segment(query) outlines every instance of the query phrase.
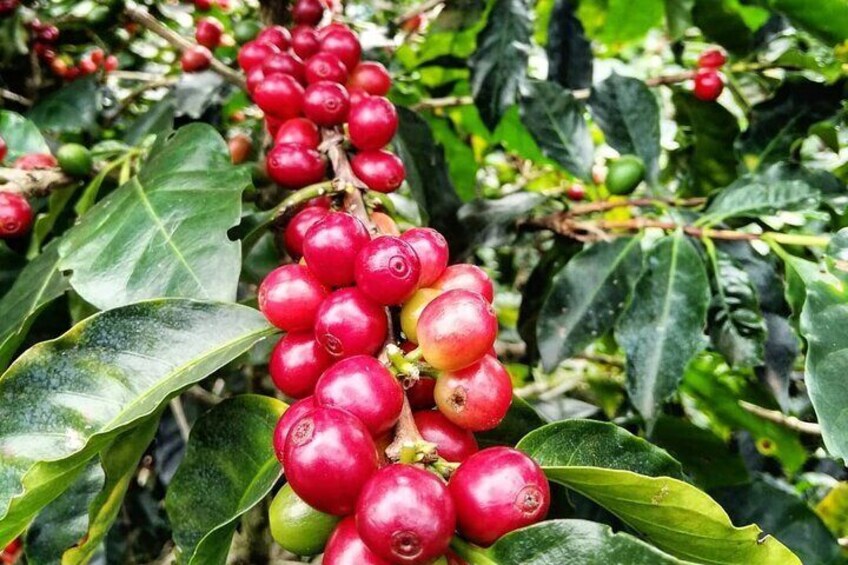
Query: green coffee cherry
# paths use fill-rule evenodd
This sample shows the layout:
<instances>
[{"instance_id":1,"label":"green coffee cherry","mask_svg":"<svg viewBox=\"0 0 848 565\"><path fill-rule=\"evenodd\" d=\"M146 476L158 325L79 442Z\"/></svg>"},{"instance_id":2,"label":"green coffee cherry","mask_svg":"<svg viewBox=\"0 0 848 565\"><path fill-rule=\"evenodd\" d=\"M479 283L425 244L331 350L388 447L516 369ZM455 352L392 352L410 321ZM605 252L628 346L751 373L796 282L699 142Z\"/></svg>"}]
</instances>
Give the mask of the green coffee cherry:
<instances>
[{"instance_id":1,"label":"green coffee cherry","mask_svg":"<svg viewBox=\"0 0 848 565\"><path fill-rule=\"evenodd\" d=\"M288 551L300 555L314 555L322 552L327 541L341 518L323 513L311 507L296 495L287 483L278 493L273 500L269 510L269 519L272 536L279 545Z\"/></svg>"},{"instance_id":2,"label":"green coffee cherry","mask_svg":"<svg viewBox=\"0 0 848 565\"><path fill-rule=\"evenodd\" d=\"M238 44L242 44L254 39L259 32L261 28L260 24L254 20L241 20L235 24L233 28L233 36Z\"/></svg>"},{"instance_id":3,"label":"green coffee cherry","mask_svg":"<svg viewBox=\"0 0 848 565\"><path fill-rule=\"evenodd\" d=\"M59 165L64 172L69 175L79 177L84 177L91 173L93 166L93 162L91 152L85 147L79 144L73 143L69 143L60 147L56 155Z\"/></svg>"},{"instance_id":4,"label":"green coffee cherry","mask_svg":"<svg viewBox=\"0 0 848 565\"><path fill-rule=\"evenodd\" d=\"M606 179L606 186L610 193L617 195L623 195L631 193L638 185L644 179L646 170L644 163L640 158L634 155L625 155L609 163Z\"/></svg>"}]
</instances>

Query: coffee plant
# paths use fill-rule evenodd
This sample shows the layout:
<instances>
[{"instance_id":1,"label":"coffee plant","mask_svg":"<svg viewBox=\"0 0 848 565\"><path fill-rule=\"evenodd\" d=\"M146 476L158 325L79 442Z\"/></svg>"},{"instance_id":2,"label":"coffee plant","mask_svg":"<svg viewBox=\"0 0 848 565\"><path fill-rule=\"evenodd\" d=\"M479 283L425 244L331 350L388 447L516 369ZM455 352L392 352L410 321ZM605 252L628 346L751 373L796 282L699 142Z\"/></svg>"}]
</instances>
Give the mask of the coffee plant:
<instances>
[{"instance_id":1,"label":"coffee plant","mask_svg":"<svg viewBox=\"0 0 848 565\"><path fill-rule=\"evenodd\" d=\"M354 0L0 0L0 549L2 563L431 565L700 564L763 565L848 563L848 6L845 0L403 0L395 3Z\"/></svg>"}]
</instances>

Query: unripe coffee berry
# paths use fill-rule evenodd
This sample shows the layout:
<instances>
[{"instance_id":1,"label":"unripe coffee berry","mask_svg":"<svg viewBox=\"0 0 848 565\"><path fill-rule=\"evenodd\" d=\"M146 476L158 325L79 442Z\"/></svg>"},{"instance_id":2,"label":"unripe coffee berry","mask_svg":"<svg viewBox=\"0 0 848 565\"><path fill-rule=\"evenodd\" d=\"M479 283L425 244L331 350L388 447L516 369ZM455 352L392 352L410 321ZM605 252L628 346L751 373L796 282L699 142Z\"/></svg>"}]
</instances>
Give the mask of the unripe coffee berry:
<instances>
[{"instance_id":1,"label":"unripe coffee berry","mask_svg":"<svg viewBox=\"0 0 848 565\"><path fill-rule=\"evenodd\" d=\"M342 213L335 213L327 216L312 226L307 233L303 245L303 253L308 265L317 278L327 286L338 287L353 284L355 277L355 263L360 250L370 242L370 234L362 222L350 214Z\"/></svg>"},{"instance_id":2,"label":"unripe coffee berry","mask_svg":"<svg viewBox=\"0 0 848 565\"><path fill-rule=\"evenodd\" d=\"M386 313L383 307L370 300L357 288L345 288L336 291L326 298L317 312L315 328L316 338L332 356L339 358L350 357L356 355L375 355L385 342L388 326Z\"/></svg>"},{"instance_id":3,"label":"unripe coffee berry","mask_svg":"<svg viewBox=\"0 0 848 565\"><path fill-rule=\"evenodd\" d=\"M290 485L286 483L273 499L269 509L269 525L272 536L276 543L288 551L303 556L315 555L322 552L328 539L341 519L316 510L304 502L294 491Z\"/></svg>"},{"instance_id":4,"label":"unripe coffee berry","mask_svg":"<svg viewBox=\"0 0 848 565\"><path fill-rule=\"evenodd\" d=\"M381 236L372 240L360 250L355 263L355 280L359 289L372 300L382 305L398 305L410 297L417 289L420 273L420 262L413 248L399 237L389 236Z\"/></svg>"},{"instance_id":5,"label":"unripe coffee berry","mask_svg":"<svg viewBox=\"0 0 848 565\"><path fill-rule=\"evenodd\" d=\"M391 565L391 563L379 557L370 550L361 539L357 531L354 517L350 516L343 519L336 528L326 544L322 561L322 565Z\"/></svg>"},{"instance_id":6,"label":"unripe coffee berry","mask_svg":"<svg viewBox=\"0 0 848 565\"><path fill-rule=\"evenodd\" d=\"M418 322L425 307L443 292L439 290L431 288L421 288L414 293L403 305L400 315L401 328L406 339L415 344L418 344L417 330Z\"/></svg>"},{"instance_id":7,"label":"unripe coffee berry","mask_svg":"<svg viewBox=\"0 0 848 565\"><path fill-rule=\"evenodd\" d=\"M269 43L275 46L281 51L286 51L289 47L291 40L291 36L289 32L284 26L274 25L261 30L256 37L256 41Z\"/></svg>"},{"instance_id":8,"label":"unripe coffee berry","mask_svg":"<svg viewBox=\"0 0 848 565\"><path fill-rule=\"evenodd\" d=\"M438 376L434 392L435 401L440 411L452 422L461 428L473 431L482 431L495 428L503 419L508 411L512 400L512 384L509 375L503 366L492 355L485 355L479 362L460 370L442 373Z\"/></svg>"},{"instance_id":9,"label":"unripe coffee berry","mask_svg":"<svg viewBox=\"0 0 848 565\"><path fill-rule=\"evenodd\" d=\"M311 330L302 332L290 332L280 339L271 354L269 361L269 370L272 380L277 388L287 396L297 399L303 398L312 394L320 377L333 364L333 359L315 339Z\"/></svg>"},{"instance_id":10,"label":"unripe coffee berry","mask_svg":"<svg viewBox=\"0 0 848 565\"><path fill-rule=\"evenodd\" d=\"M275 144L293 144L317 150L320 144L320 133L315 123L308 119L304 118L292 118L282 123L278 129L275 138Z\"/></svg>"},{"instance_id":11,"label":"unripe coffee berry","mask_svg":"<svg viewBox=\"0 0 848 565\"><path fill-rule=\"evenodd\" d=\"M253 98L256 103L266 114L282 120L291 119L300 115L304 104L304 89L295 77L285 74L275 74L270 76L266 75L264 80L256 87L253 93Z\"/></svg>"},{"instance_id":12,"label":"unripe coffee berry","mask_svg":"<svg viewBox=\"0 0 848 565\"><path fill-rule=\"evenodd\" d=\"M371 95L380 96L385 96L389 91L391 87L391 78L386 68L379 62L366 61L358 64L351 73L348 82L348 88L353 89L357 88Z\"/></svg>"},{"instance_id":13,"label":"unripe coffee berry","mask_svg":"<svg viewBox=\"0 0 848 565\"><path fill-rule=\"evenodd\" d=\"M258 302L260 310L273 325L287 332L308 330L313 326L318 308L327 295L327 291L306 267L299 265L284 265L269 273L261 283L258 292Z\"/></svg>"},{"instance_id":14,"label":"unripe coffee berry","mask_svg":"<svg viewBox=\"0 0 848 565\"><path fill-rule=\"evenodd\" d=\"M723 79L719 73L714 68L702 68L697 71L694 80L694 93L695 97L703 101L711 102L717 100L721 93L724 87Z\"/></svg>"},{"instance_id":15,"label":"unripe coffee berry","mask_svg":"<svg viewBox=\"0 0 848 565\"><path fill-rule=\"evenodd\" d=\"M351 141L358 149L365 150L380 149L389 143L397 130L398 122L397 112L393 104L387 99L383 97L371 96L351 108L349 116L349 133Z\"/></svg>"},{"instance_id":16,"label":"unripe coffee berry","mask_svg":"<svg viewBox=\"0 0 848 565\"><path fill-rule=\"evenodd\" d=\"M350 106L348 93L342 85L331 81L319 81L308 86L305 92L303 100L303 111L305 115L319 126L332 127L344 123L347 118Z\"/></svg>"},{"instance_id":17,"label":"unripe coffee berry","mask_svg":"<svg viewBox=\"0 0 848 565\"><path fill-rule=\"evenodd\" d=\"M345 66L347 70L353 70L358 64L360 60L362 49L359 40L353 32L347 29L335 29L325 34L321 40L321 51L327 53L331 53L337 56Z\"/></svg>"},{"instance_id":18,"label":"unripe coffee berry","mask_svg":"<svg viewBox=\"0 0 848 565\"><path fill-rule=\"evenodd\" d=\"M310 57L309 57L305 64L305 76L307 83L311 84L323 81L329 81L343 84L347 79L347 71L341 61L334 54L320 52Z\"/></svg>"},{"instance_id":19,"label":"unripe coffee berry","mask_svg":"<svg viewBox=\"0 0 848 565\"><path fill-rule=\"evenodd\" d=\"M0 192L0 237L5 238L18 237L26 234L32 225L33 219L33 212L28 200L19 194L10 192Z\"/></svg>"},{"instance_id":20,"label":"unripe coffee berry","mask_svg":"<svg viewBox=\"0 0 848 565\"><path fill-rule=\"evenodd\" d=\"M275 453L281 464L283 462L285 443L291 428L300 418L317 407L314 397L310 396L295 402L289 406L280 418L275 426L273 442Z\"/></svg>"},{"instance_id":21,"label":"unripe coffee berry","mask_svg":"<svg viewBox=\"0 0 848 565\"><path fill-rule=\"evenodd\" d=\"M482 359L493 345L497 335L498 322L493 308L481 295L465 290L450 290L433 299L424 309L419 319L417 330L418 343L422 352L428 363L439 370L452 371L464 368Z\"/></svg>"},{"instance_id":22,"label":"unripe coffee berry","mask_svg":"<svg viewBox=\"0 0 848 565\"><path fill-rule=\"evenodd\" d=\"M265 59L271 55L280 52L278 48L270 43L253 40L246 43L240 48L237 58L240 67L246 72L257 66L261 66Z\"/></svg>"},{"instance_id":23,"label":"unripe coffee berry","mask_svg":"<svg viewBox=\"0 0 848 565\"><path fill-rule=\"evenodd\" d=\"M402 183L405 178L405 169L402 160L392 153L384 150L373 150L369 151L363 151L355 155L351 161L351 165L355 174L369 189L383 193L389 193L395 191Z\"/></svg>"},{"instance_id":24,"label":"unripe coffee berry","mask_svg":"<svg viewBox=\"0 0 848 565\"><path fill-rule=\"evenodd\" d=\"M282 144L274 147L268 154L266 160L266 166L268 174L274 182L291 189L296 189L320 182L325 178L326 164L318 151L304 146L291 144Z\"/></svg>"},{"instance_id":25,"label":"unripe coffee berry","mask_svg":"<svg viewBox=\"0 0 848 565\"><path fill-rule=\"evenodd\" d=\"M421 273L419 283L420 287L429 287L435 283L446 269L449 258L448 244L443 235L434 229L425 227L423 228L413 228L403 233L401 238L412 246L419 258L421 265Z\"/></svg>"},{"instance_id":26,"label":"unripe coffee berry","mask_svg":"<svg viewBox=\"0 0 848 565\"><path fill-rule=\"evenodd\" d=\"M476 293L480 295L491 303L494 298L494 287L490 278L482 268L469 264L456 264L446 268L439 278L434 282L432 286L444 291L457 289L461 289Z\"/></svg>"},{"instance_id":27,"label":"unripe coffee berry","mask_svg":"<svg viewBox=\"0 0 848 565\"><path fill-rule=\"evenodd\" d=\"M426 441L436 444L438 455L450 462L462 462L478 451L478 445L473 433L456 425L449 420L439 411L427 410L414 413L414 419L419 432Z\"/></svg>"}]
</instances>

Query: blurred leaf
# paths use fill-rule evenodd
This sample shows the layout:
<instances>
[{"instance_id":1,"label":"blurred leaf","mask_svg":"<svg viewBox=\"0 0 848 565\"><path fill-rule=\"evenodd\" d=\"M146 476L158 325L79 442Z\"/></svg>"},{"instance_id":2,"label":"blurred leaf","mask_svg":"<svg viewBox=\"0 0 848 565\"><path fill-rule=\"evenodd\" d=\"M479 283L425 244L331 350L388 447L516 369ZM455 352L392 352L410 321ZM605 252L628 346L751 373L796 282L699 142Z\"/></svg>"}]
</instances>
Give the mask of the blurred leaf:
<instances>
[{"instance_id":1,"label":"blurred leaf","mask_svg":"<svg viewBox=\"0 0 848 565\"><path fill-rule=\"evenodd\" d=\"M521 120L547 157L551 158L571 173L587 180L591 175L594 147L583 113L583 107L570 92L555 83L547 81L532 81L527 84L526 92L522 93L520 104Z\"/></svg>"},{"instance_id":2,"label":"blurred leaf","mask_svg":"<svg viewBox=\"0 0 848 565\"><path fill-rule=\"evenodd\" d=\"M477 199L465 204L459 209L457 217L463 224L471 236L474 245L493 247L509 243L514 230L516 220L526 215L534 208L546 200L543 195L529 192L517 192L497 199Z\"/></svg>"},{"instance_id":3,"label":"blurred leaf","mask_svg":"<svg viewBox=\"0 0 848 565\"><path fill-rule=\"evenodd\" d=\"M593 64L593 55L590 42L586 37L581 22L574 14L574 2L570 0L555 0L547 32L547 40L546 51L548 59L548 80L559 84L570 90L590 88L592 84Z\"/></svg>"},{"instance_id":4,"label":"blurred leaf","mask_svg":"<svg viewBox=\"0 0 848 565\"><path fill-rule=\"evenodd\" d=\"M182 73L178 82L171 93L174 99L174 112L176 116L187 116L195 120L199 120L207 110L220 103L223 99L222 91L227 85L222 76L210 69L202 72L188 73ZM165 115L157 117L157 124L166 123L167 110L163 108L161 112Z\"/></svg>"},{"instance_id":5,"label":"blurred leaf","mask_svg":"<svg viewBox=\"0 0 848 565\"><path fill-rule=\"evenodd\" d=\"M754 46L754 31L763 25L769 16L768 12L757 7L743 6L739 0L696 0L692 13L693 23L702 30L707 39L717 43L729 50L740 55L747 54Z\"/></svg>"},{"instance_id":6,"label":"blurred leaf","mask_svg":"<svg viewBox=\"0 0 848 565\"><path fill-rule=\"evenodd\" d=\"M241 193L251 183L249 170L232 166L226 143L212 127L206 124L193 124L181 128L153 149L138 175L96 204L64 238L60 248L60 269L72 271L70 281L75 290L87 301L101 308L109 308L148 298L176 296L234 301L240 268L240 244L227 239L227 230L239 222L241 207Z\"/></svg>"},{"instance_id":7,"label":"blurred leaf","mask_svg":"<svg viewBox=\"0 0 848 565\"><path fill-rule=\"evenodd\" d=\"M30 110L28 117L41 129L57 134L66 133L92 132L96 127L98 115L100 108L100 94L96 77L92 75L66 84L61 88L42 99Z\"/></svg>"},{"instance_id":8,"label":"blurred leaf","mask_svg":"<svg viewBox=\"0 0 848 565\"><path fill-rule=\"evenodd\" d=\"M656 98L643 81L633 78L621 76L613 72L609 77L596 86L589 101L589 107L595 121L604 133L608 144L622 154L636 154L645 162L648 180L656 181L659 174L660 130L659 108Z\"/></svg>"},{"instance_id":9,"label":"blurred leaf","mask_svg":"<svg viewBox=\"0 0 848 565\"><path fill-rule=\"evenodd\" d=\"M493 4L488 14L487 23L477 38L477 50L469 61L471 72L471 83L474 99L484 123L492 130L509 107L516 103L520 86L526 77L530 46L531 28L530 12L527 0L493 0Z\"/></svg>"},{"instance_id":10,"label":"blurred leaf","mask_svg":"<svg viewBox=\"0 0 848 565\"><path fill-rule=\"evenodd\" d=\"M0 545L5 545L20 533L38 511L62 494L89 461L120 433L142 422L176 394L205 377L275 331L258 311L239 305L173 299L144 302L93 315L56 340L40 343L23 354L0 378L0 441L5 455L0 461Z\"/></svg>"},{"instance_id":11,"label":"blurred leaf","mask_svg":"<svg viewBox=\"0 0 848 565\"><path fill-rule=\"evenodd\" d=\"M805 209L813 209L818 205L819 193L816 188L801 180L779 181L770 182L755 175L745 175L720 192L705 211L704 219L712 224L731 218L756 218L761 216L774 214L781 211Z\"/></svg>"},{"instance_id":12,"label":"blurred leaf","mask_svg":"<svg viewBox=\"0 0 848 565\"><path fill-rule=\"evenodd\" d=\"M671 39L676 40L680 39L688 28L692 26L692 13L696 0L665 0L666 26L669 35Z\"/></svg>"},{"instance_id":13,"label":"blurred leaf","mask_svg":"<svg viewBox=\"0 0 848 565\"><path fill-rule=\"evenodd\" d=\"M532 431L543 426L546 422L536 411L533 407L524 400L513 395L512 403L506 416L496 428L475 434L475 436L482 446L502 445L513 446Z\"/></svg>"},{"instance_id":14,"label":"blurred leaf","mask_svg":"<svg viewBox=\"0 0 848 565\"><path fill-rule=\"evenodd\" d=\"M757 0L758 4L782 14L796 25L816 35L823 40L831 44L843 43L848 36L848 4L841 0L816 0L815 9L810 9L809 3L803 0Z\"/></svg>"},{"instance_id":15,"label":"blurred leaf","mask_svg":"<svg viewBox=\"0 0 848 565\"><path fill-rule=\"evenodd\" d=\"M193 427L185 457L170 485L165 501L174 532L174 538L182 553L182 558L186 564L225 564L239 517L259 502L269 493L281 474L281 467L273 448L273 435L276 424L287 407L284 403L273 398L255 395L242 395L224 401L202 416ZM238 452L238 459L232 458Z\"/></svg>"},{"instance_id":16,"label":"blurred leaf","mask_svg":"<svg viewBox=\"0 0 848 565\"><path fill-rule=\"evenodd\" d=\"M174 95L166 95L164 98L152 106L139 116L128 126L123 140L130 145L138 145L147 135L156 134L165 134L173 129L176 110L176 103Z\"/></svg>"},{"instance_id":17,"label":"blurred leaf","mask_svg":"<svg viewBox=\"0 0 848 565\"><path fill-rule=\"evenodd\" d=\"M614 47L619 47L623 44L640 40L653 28L659 25L662 19L664 11L664 5L663 0L607 0L608 12L603 30L600 38L606 43Z\"/></svg>"},{"instance_id":18,"label":"blurred leaf","mask_svg":"<svg viewBox=\"0 0 848 565\"><path fill-rule=\"evenodd\" d=\"M545 370L552 371L561 361L579 353L594 341L602 337L613 328L641 271L642 263L641 238L619 238L610 243L600 242L586 248L571 259L553 278L550 291L540 311L537 326L537 341Z\"/></svg>"},{"instance_id":19,"label":"blurred leaf","mask_svg":"<svg viewBox=\"0 0 848 565\"><path fill-rule=\"evenodd\" d=\"M52 153L36 125L19 114L6 110L0 110L0 136L6 142L7 150L5 161L9 166L18 158L24 155L36 153Z\"/></svg>"},{"instance_id":20,"label":"blurred leaf","mask_svg":"<svg viewBox=\"0 0 848 565\"><path fill-rule=\"evenodd\" d=\"M775 313L789 313L783 294L783 283L778 271L779 266L774 254L760 255L749 242L715 241L716 247L723 252L731 256L736 263L744 269L755 288L762 310Z\"/></svg>"},{"instance_id":21,"label":"blurred leaf","mask_svg":"<svg viewBox=\"0 0 848 565\"><path fill-rule=\"evenodd\" d=\"M494 131L491 135L492 142L500 143L510 152L540 165L549 164L555 167L556 163L545 156L536 141L523 123L518 106L512 106L505 114Z\"/></svg>"},{"instance_id":22,"label":"blurred leaf","mask_svg":"<svg viewBox=\"0 0 848 565\"><path fill-rule=\"evenodd\" d=\"M451 180L456 188L457 193L463 201L468 202L476 196L476 176L478 168L473 149L462 139L456 133L447 120L436 118L428 118L427 120L436 141L444 147Z\"/></svg>"},{"instance_id":23,"label":"blurred leaf","mask_svg":"<svg viewBox=\"0 0 848 565\"><path fill-rule=\"evenodd\" d=\"M790 406L789 389L795 361L799 353L799 338L789 321L783 316L766 312L765 319L767 332L764 353L764 367L758 369L758 373L769 387L783 410L788 411Z\"/></svg>"},{"instance_id":24,"label":"blurred leaf","mask_svg":"<svg viewBox=\"0 0 848 565\"><path fill-rule=\"evenodd\" d=\"M815 510L834 535L841 537L848 535L848 482L843 481L836 484L820 502L816 505Z\"/></svg>"},{"instance_id":25,"label":"blurred leaf","mask_svg":"<svg viewBox=\"0 0 848 565\"><path fill-rule=\"evenodd\" d=\"M73 184L51 192L47 199L47 210L37 215L31 231L31 236L28 257L35 258L41 251L41 247L43 243L51 234L57 222L65 211L70 201L77 192L80 187L80 183Z\"/></svg>"},{"instance_id":26,"label":"blurred leaf","mask_svg":"<svg viewBox=\"0 0 848 565\"><path fill-rule=\"evenodd\" d=\"M624 350L627 358L627 387L631 402L646 421L650 430L658 414L657 410L663 401L676 390L687 364L705 346L703 333L709 296L709 285L703 261L692 243L680 231L658 241L647 255L645 270L637 282L628 306L619 319L615 333L616 339Z\"/></svg>"}]
</instances>

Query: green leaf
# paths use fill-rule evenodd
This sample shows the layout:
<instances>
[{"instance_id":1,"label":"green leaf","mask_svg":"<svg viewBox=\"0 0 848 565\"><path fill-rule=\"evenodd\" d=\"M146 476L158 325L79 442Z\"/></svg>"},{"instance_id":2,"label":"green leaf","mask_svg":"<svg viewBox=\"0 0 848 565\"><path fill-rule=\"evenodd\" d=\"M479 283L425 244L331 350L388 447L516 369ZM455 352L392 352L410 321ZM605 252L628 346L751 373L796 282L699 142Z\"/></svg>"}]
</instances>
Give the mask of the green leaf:
<instances>
[{"instance_id":1,"label":"green leaf","mask_svg":"<svg viewBox=\"0 0 848 565\"><path fill-rule=\"evenodd\" d=\"M548 41L546 47L546 51L548 58L548 80L555 82L569 89L577 89L590 88L592 84L593 64L593 55L590 41L586 38L582 24L574 13L575 4L569 0L557 0L554 4L550 17L547 33Z\"/></svg>"},{"instance_id":2,"label":"green leaf","mask_svg":"<svg viewBox=\"0 0 848 565\"><path fill-rule=\"evenodd\" d=\"M571 173L585 179L589 178L593 161L593 143L583 113L583 107L570 92L555 83L547 81L530 81L520 99L521 121L533 137L546 156L552 159Z\"/></svg>"},{"instance_id":3,"label":"green leaf","mask_svg":"<svg viewBox=\"0 0 848 565\"><path fill-rule=\"evenodd\" d=\"M580 352L592 342L602 337L613 328L641 271L642 262L641 238L619 238L610 243L598 243L586 248L571 259L553 278L550 291L541 308L536 328L538 345L545 369L550 372L562 361Z\"/></svg>"},{"instance_id":4,"label":"green leaf","mask_svg":"<svg viewBox=\"0 0 848 565\"><path fill-rule=\"evenodd\" d=\"M777 538L797 555L805 565L831 565L841 562L839 547L836 540L821 520L791 486L767 475L763 474L756 478L751 484L724 489L711 493L729 514L734 523L742 524L755 523L765 531Z\"/></svg>"},{"instance_id":5,"label":"green leaf","mask_svg":"<svg viewBox=\"0 0 848 565\"><path fill-rule=\"evenodd\" d=\"M475 434L479 442L483 446L503 445L512 446L519 442L522 438L534 430L543 426L546 422L529 403L517 396L513 396L511 405L505 417L496 428Z\"/></svg>"},{"instance_id":6,"label":"green leaf","mask_svg":"<svg viewBox=\"0 0 848 565\"><path fill-rule=\"evenodd\" d=\"M6 110L0 110L0 135L7 145L7 153L5 161L10 164L23 155L38 153L52 153L36 125L19 114Z\"/></svg>"},{"instance_id":7,"label":"green leaf","mask_svg":"<svg viewBox=\"0 0 848 565\"><path fill-rule=\"evenodd\" d=\"M28 116L39 128L57 134L66 133L91 132L97 127L97 118L100 107L100 94L96 76L89 76L69 83L39 101L30 111Z\"/></svg>"},{"instance_id":8,"label":"green leaf","mask_svg":"<svg viewBox=\"0 0 848 565\"><path fill-rule=\"evenodd\" d=\"M516 448L528 454L542 466L557 467L565 460L570 467L595 467L624 470L656 477L663 476L686 480L679 463L664 450L612 423L590 420L575 419L552 423L530 433L517 444Z\"/></svg>"},{"instance_id":9,"label":"green leaf","mask_svg":"<svg viewBox=\"0 0 848 565\"><path fill-rule=\"evenodd\" d=\"M690 359L704 347L703 329L707 310L709 285L703 262L693 244L680 231L658 241L648 254L646 268L636 285L630 302L619 320L615 333L616 339L625 351L627 359L627 390L634 407L644 417L650 428L657 415L657 408L676 388Z\"/></svg>"},{"instance_id":10,"label":"green leaf","mask_svg":"<svg viewBox=\"0 0 848 565\"><path fill-rule=\"evenodd\" d=\"M105 478L103 470L98 460L92 460L65 493L45 507L38 515L28 529L25 541L27 562L36 565L60 563L64 551L80 541L88 529L88 506L100 491L103 486Z\"/></svg>"},{"instance_id":11,"label":"green leaf","mask_svg":"<svg viewBox=\"0 0 848 565\"><path fill-rule=\"evenodd\" d=\"M156 412L169 399L232 360L274 331L259 312L241 305L173 299L143 302L96 314L78 324L60 338L36 345L21 356L0 378L0 453L0 546L13 539L39 510L62 493L90 459L121 433Z\"/></svg>"},{"instance_id":12,"label":"green leaf","mask_svg":"<svg viewBox=\"0 0 848 565\"><path fill-rule=\"evenodd\" d=\"M727 49L740 55L746 54L754 47L755 41L753 32L763 25L769 16L769 12L758 7L742 6L739 0L695 0L692 16L694 24L701 29L707 39L720 44Z\"/></svg>"},{"instance_id":13,"label":"green leaf","mask_svg":"<svg viewBox=\"0 0 848 565\"><path fill-rule=\"evenodd\" d=\"M658 26L662 19L664 11L664 5L663 0L608 0L608 11L601 38L605 43L616 48L627 43L640 40L653 28Z\"/></svg>"},{"instance_id":14,"label":"green leaf","mask_svg":"<svg viewBox=\"0 0 848 565\"><path fill-rule=\"evenodd\" d=\"M764 347L766 336L766 327L754 287L746 271L736 264L731 256L708 246L713 275L711 282L713 293L708 312L711 341L716 349L721 352L731 365L749 367L760 365L764 362Z\"/></svg>"},{"instance_id":15,"label":"green leaf","mask_svg":"<svg viewBox=\"0 0 848 565\"><path fill-rule=\"evenodd\" d=\"M40 255L25 266L16 279L12 287L0 300L0 367L5 368L26 336L37 316L49 303L64 294L69 287L67 280L57 268L59 259L57 250L59 245L58 240L46 246Z\"/></svg>"},{"instance_id":16,"label":"green leaf","mask_svg":"<svg viewBox=\"0 0 848 565\"><path fill-rule=\"evenodd\" d=\"M27 255L31 258L35 257L40 253L42 244L51 234L57 222L65 211L68 205L80 186L79 182L51 192L47 200L47 210L37 215L31 231L31 236L29 248Z\"/></svg>"},{"instance_id":17,"label":"green leaf","mask_svg":"<svg viewBox=\"0 0 848 565\"><path fill-rule=\"evenodd\" d=\"M643 81L634 78L621 76L613 72L609 77L596 86L589 101L589 107L595 121L604 133L608 144L622 154L636 154L645 162L648 180L656 181L659 174L660 132L659 106L654 95Z\"/></svg>"},{"instance_id":18,"label":"green leaf","mask_svg":"<svg viewBox=\"0 0 848 565\"><path fill-rule=\"evenodd\" d=\"M65 237L60 249L60 269L72 271L70 281L75 290L87 301L103 310L152 297L183 297L234 301L240 266L240 245L227 238L227 230L239 222L241 209L241 192L251 183L249 170L232 166L226 143L210 125L193 124L184 127L161 142L153 149L138 175L95 205Z\"/></svg>"},{"instance_id":19,"label":"green leaf","mask_svg":"<svg viewBox=\"0 0 848 565\"><path fill-rule=\"evenodd\" d=\"M824 443L831 455L848 460L848 389L845 385L845 376L848 371L848 334L845 330L848 325L848 289L845 282L825 274L807 283L806 298L801 315L801 332L807 342L807 352L805 370L805 381L818 421L821 425Z\"/></svg>"},{"instance_id":20,"label":"green leaf","mask_svg":"<svg viewBox=\"0 0 848 565\"><path fill-rule=\"evenodd\" d=\"M785 15L794 24L816 35L823 40L833 45L841 43L848 37L848 4L841 0L820 0L816 2L815 9L811 10L809 3L804 0L757 0L758 3L765 7Z\"/></svg>"},{"instance_id":21,"label":"green leaf","mask_svg":"<svg viewBox=\"0 0 848 565\"><path fill-rule=\"evenodd\" d=\"M497 199L476 199L463 205L459 210L457 216L471 236L473 246L480 246L493 247L510 243L514 237L516 221L520 218L529 214L533 208L543 203L546 199L543 195L529 192L516 192Z\"/></svg>"},{"instance_id":22,"label":"green leaf","mask_svg":"<svg viewBox=\"0 0 848 565\"><path fill-rule=\"evenodd\" d=\"M427 121L435 138L444 148L451 180L456 188L457 193L463 201L468 201L474 198L476 190L476 178L478 166L474 154L474 150L460 138L448 120L440 118L430 117Z\"/></svg>"},{"instance_id":23,"label":"green leaf","mask_svg":"<svg viewBox=\"0 0 848 565\"><path fill-rule=\"evenodd\" d=\"M501 117L509 107L516 103L520 86L526 78L532 28L531 23L530 11L527 0L495 0L489 13L486 25L477 37L477 49L470 60L472 93L482 119L490 130L494 129Z\"/></svg>"},{"instance_id":24,"label":"green leaf","mask_svg":"<svg viewBox=\"0 0 848 565\"><path fill-rule=\"evenodd\" d=\"M271 490L281 474L281 467L273 450L273 433L277 422L287 406L274 398L255 395L243 395L224 401L202 416L193 427L185 457L170 485L166 498L166 508L173 527L174 538L182 553L183 562L189 564L224 564L239 517L263 499Z\"/></svg>"},{"instance_id":25,"label":"green leaf","mask_svg":"<svg viewBox=\"0 0 848 565\"><path fill-rule=\"evenodd\" d=\"M132 122L128 127L123 140L130 145L138 145L148 135L171 131L174 125L174 118L176 110L174 97L167 94L164 98L151 107Z\"/></svg>"},{"instance_id":26,"label":"green leaf","mask_svg":"<svg viewBox=\"0 0 848 565\"><path fill-rule=\"evenodd\" d=\"M848 536L848 482L841 481L837 483L815 507L816 514L820 516L831 532L840 537Z\"/></svg>"},{"instance_id":27,"label":"green leaf","mask_svg":"<svg viewBox=\"0 0 848 565\"><path fill-rule=\"evenodd\" d=\"M783 211L816 208L819 200L819 193L816 188L805 182L797 180L770 182L753 175L746 175L722 190L705 211L704 222L717 223L730 218L756 218L763 215L768 215Z\"/></svg>"},{"instance_id":28,"label":"green leaf","mask_svg":"<svg viewBox=\"0 0 848 565\"><path fill-rule=\"evenodd\" d=\"M684 34L688 28L692 26L692 10L695 4L695 0L665 0L666 26L669 35L671 39L676 40L680 39Z\"/></svg>"}]
</instances>

